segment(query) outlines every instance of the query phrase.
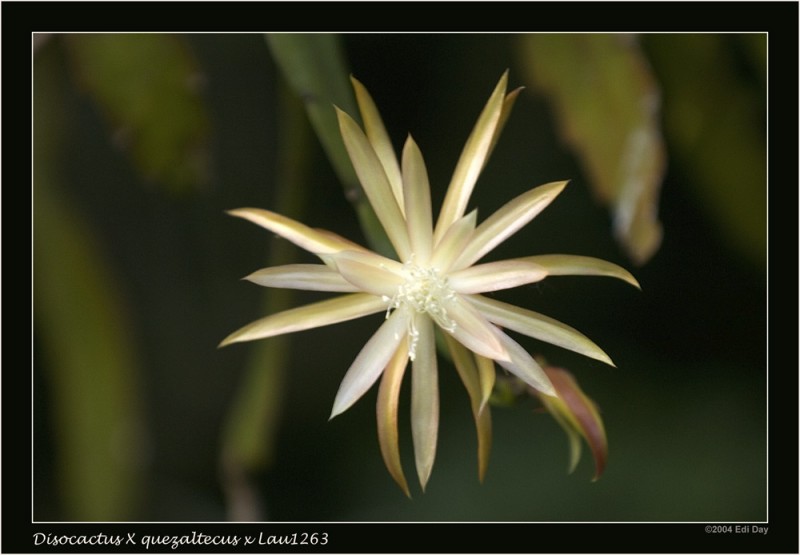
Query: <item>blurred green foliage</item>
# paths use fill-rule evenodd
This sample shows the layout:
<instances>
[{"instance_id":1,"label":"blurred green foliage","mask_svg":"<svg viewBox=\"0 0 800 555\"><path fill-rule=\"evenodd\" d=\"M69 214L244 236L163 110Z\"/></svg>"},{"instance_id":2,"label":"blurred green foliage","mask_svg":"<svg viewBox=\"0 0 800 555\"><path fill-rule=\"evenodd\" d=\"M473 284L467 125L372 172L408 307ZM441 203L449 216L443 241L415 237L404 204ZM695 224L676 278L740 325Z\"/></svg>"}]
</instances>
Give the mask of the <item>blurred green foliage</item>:
<instances>
[{"instance_id":1,"label":"blurred green foliage","mask_svg":"<svg viewBox=\"0 0 800 555\"><path fill-rule=\"evenodd\" d=\"M96 230L84 220L64 191L64 184L57 171L70 120L54 103L52 92L57 86L57 70L36 73L34 167L35 174L33 231L34 241L34 311L37 335L42 348L38 353L52 391L50 413L59 455L56 476L64 515L76 520L125 520L134 517L144 476L146 442L139 386L139 363L125 299L119 281L96 238ZM40 63L40 68L54 62L49 52Z\"/></svg>"},{"instance_id":2,"label":"blurred green foliage","mask_svg":"<svg viewBox=\"0 0 800 555\"><path fill-rule=\"evenodd\" d=\"M619 52L608 37L585 36L578 52L557 37L501 35L375 35L317 36L316 66L289 59L300 54L298 38L287 34L266 44L262 35L69 35L38 42L35 59L34 306L35 361L34 516L39 519L219 520L247 515L278 520L758 520L766 515L766 425L765 96L764 36L659 35L642 37ZM636 273L644 292L602 280L557 277L508 293L507 300L561 319L596 340L616 361L616 369L525 339L522 346L571 372L602 411L609 440L608 467L601 480L591 485L590 459L567 476L568 444L552 418L536 413L534 401L495 411L493 448L484 485L476 479L474 428L469 399L453 367L442 366L442 426L436 466L426 492L409 503L384 469L375 435L374 390L342 416L326 421L340 379L380 317L304 332L285 342L275 340L215 350L227 333L271 310L320 298L312 293L270 296L238 279L256 269L303 253L223 214L241 205L269 208L361 242L371 233L342 192L343 170L297 120L299 108L286 101L284 83L299 92L297 63L337 88L347 84L346 66L370 89L396 146L412 131L426 157L436 208L477 114L500 73L510 65L511 87L527 80L535 49L566 56L546 74L562 83L581 83L577 73L602 70L611 74L577 96L624 104L660 90L662 111L631 111L612 119L589 113L580 147L617 163L623 122L663 133L669 164L661 184L653 177L645 212L658 205L664 243ZM563 120L573 112L537 72L536 87L523 92L472 197L482 216L533 185L571 178L566 193L507 244L511 252L585 254L629 265L629 249L614 243L610 213L596 203L598 176L581 151L561 142ZM312 123L327 103L300 93ZM602 199L621 194L619 179L604 177ZM401 452L411 454L408 422L400 422ZM646 86L634 83L647 65Z\"/></svg>"},{"instance_id":3,"label":"blurred green foliage","mask_svg":"<svg viewBox=\"0 0 800 555\"><path fill-rule=\"evenodd\" d=\"M578 155L597 197L613 209L615 234L632 260L641 266L657 252L663 232L658 217L658 200L666 162L666 154L659 126L660 104L659 88L634 35L559 34L533 34L521 36L520 47L524 64L532 81L552 102L562 138Z\"/></svg>"},{"instance_id":4,"label":"blurred green foliage","mask_svg":"<svg viewBox=\"0 0 800 555\"><path fill-rule=\"evenodd\" d=\"M202 77L184 41L177 36L157 34L73 34L63 37L72 57L75 74L81 85L93 98L108 120L114 139L130 151L134 161L147 179L179 191L200 186L207 181L210 163L207 143L209 132L206 108L198 91L202 85Z\"/></svg>"}]
</instances>

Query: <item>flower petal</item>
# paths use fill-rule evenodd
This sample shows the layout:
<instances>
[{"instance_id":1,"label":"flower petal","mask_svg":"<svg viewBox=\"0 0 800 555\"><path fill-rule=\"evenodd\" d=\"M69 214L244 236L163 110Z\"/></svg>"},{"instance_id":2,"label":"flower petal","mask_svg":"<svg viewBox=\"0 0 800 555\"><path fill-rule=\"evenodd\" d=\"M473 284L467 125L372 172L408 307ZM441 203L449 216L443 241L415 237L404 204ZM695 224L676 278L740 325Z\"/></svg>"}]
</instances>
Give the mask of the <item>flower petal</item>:
<instances>
[{"instance_id":1,"label":"flower petal","mask_svg":"<svg viewBox=\"0 0 800 555\"><path fill-rule=\"evenodd\" d=\"M487 394L483 391L489 383L493 384L495 374L493 362L489 359L475 355L468 350L451 336L445 333L445 340L452 357L455 366L469 395L478 438L478 449L479 479L483 481L488 465L492 437L491 418L491 411L485 406L492 389L490 385ZM487 369L491 369L491 380L484 374Z\"/></svg>"},{"instance_id":2,"label":"flower petal","mask_svg":"<svg viewBox=\"0 0 800 555\"><path fill-rule=\"evenodd\" d=\"M478 295L466 297L489 321L497 325L528 336L575 352L610 365L615 366L612 360L603 350L587 337L573 328L556 320L539 313L493 299Z\"/></svg>"},{"instance_id":3,"label":"flower petal","mask_svg":"<svg viewBox=\"0 0 800 555\"><path fill-rule=\"evenodd\" d=\"M435 458L439 423L439 399L436 351L433 324L430 318L421 314L415 314L415 326L418 333L418 340L415 357L412 363L411 425L416 467L421 486L424 491L432 470Z\"/></svg>"},{"instance_id":4,"label":"flower petal","mask_svg":"<svg viewBox=\"0 0 800 555\"><path fill-rule=\"evenodd\" d=\"M366 135L376 154L383 168L401 212L404 212L403 184L400 168L393 147L378 110L371 96L363 85L355 77L351 76L351 81L355 91L357 101L362 118Z\"/></svg>"},{"instance_id":5,"label":"flower petal","mask_svg":"<svg viewBox=\"0 0 800 555\"><path fill-rule=\"evenodd\" d=\"M518 88L507 94L504 99L500 116L496 127L494 133L489 151L486 156L486 161L489 158L510 115L512 109L520 92L525 88L523 87L518 87Z\"/></svg>"},{"instance_id":6,"label":"flower petal","mask_svg":"<svg viewBox=\"0 0 800 555\"><path fill-rule=\"evenodd\" d=\"M462 217L477 179L483 167L494 138L497 125L502 111L508 76L507 70L501 77L493 92L479 117L473 130L466 143L453 174L438 219L434 236L437 241L445 234L450 225Z\"/></svg>"},{"instance_id":7,"label":"flower petal","mask_svg":"<svg viewBox=\"0 0 800 555\"><path fill-rule=\"evenodd\" d=\"M493 360L476 355L476 359L478 370L481 398L480 399L479 411L484 411L493 390L496 378L496 373Z\"/></svg>"},{"instance_id":8,"label":"flower petal","mask_svg":"<svg viewBox=\"0 0 800 555\"><path fill-rule=\"evenodd\" d=\"M403 471L399 452L398 433L398 414L399 394L403 377L408 361L408 349L401 344L388 364L383 374L379 388L376 408L378 436L382 456L388 471L407 496L411 497L408 485Z\"/></svg>"},{"instance_id":9,"label":"flower petal","mask_svg":"<svg viewBox=\"0 0 800 555\"><path fill-rule=\"evenodd\" d=\"M332 263L344 279L354 285L360 290L380 296L392 297L400 286L406 281L402 264L374 253L368 252L343 251L334 255L326 256L326 262Z\"/></svg>"},{"instance_id":10,"label":"flower petal","mask_svg":"<svg viewBox=\"0 0 800 555\"><path fill-rule=\"evenodd\" d=\"M623 268L613 263L598 258L574 255L555 254L551 255L540 255L523 258L544 267L549 275L589 275L614 277L622 280L641 290L640 285L634 276Z\"/></svg>"},{"instance_id":11,"label":"flower petal","mask_svg":"<svg viewBox=\"0 0 800 555\"><path fill-rule=\"evenodd\" d=\"M354 403L372 386L391 359L402 341L406 338L409 319L409 313L401 307L392 313L365 345L345 375L341 383L335 399L330 417L331 419L345 411Z\"/></svg>"},{"instance_id":12,"label":"flower petal","mask_svg":"<svg viewBox=\"0 0 800 555\"><path fill-rule=\"evenodd\" d=\"M477 211L473 210L450 226L447 232L437 244L431 259L431 266L437 268L443 272L448 272L452 264L463 251L475 230L477 217Z\"/></svg>"},{"instance_id":13,"label":"flower petal","mask_svg":"<svg viewBox=\"0 0 800 555\"><path fill-rule=\"evenodd\" d=\"M380 160L364 133L350 116L337 108L337 113L342 137L360 182L377 216L399 256L403 260L407 260L410 255L411 251L405 220Z\"/></svg>"},{"instance_id":14,"label":"flower petal","mask_svg":"<svg viewBox=\"0 0 800 555\"><path fill-rule=\"evenodd\" d=\"M255 321L231 334L220 343L219 348L234 343L255 340L293 332L316 328L357 318L386 310L386 303L378 297L364 293L356 293L335 298L280 312Z\"/></svg>"},{"instance_id":15,"label":"flower petal","mask_svg":"<svg viewBox=\"0 0 800 555\"><path fill-rule=\"evenodd\" d=\"M366 250L354 243L331 232L316 230L292 219L270 211L256 208L242 208L227 211L228 214L248 220L288 240L302 248L314 254L332 253L344 250Z\"/></svg>"},{"instance_id":16,"label":"flower petal","mask_svg":"<svg viewBox=\"0 0 800 555\"><path fill-rule=\"evenodd\" d=\"M499 332L500 339L504 347L509 354L510 360L501 360L495 359L501 366L524 381L527 384L545 395L554 396L556 392L550 380L541 367L530 355L530 354L511 338L503 332Z\"/></svg>"},{"instance_id":17,"label":"flower petal","mask_svg":"<svg viewBox=\"0 0 800 555\"><path fill-rule=\"evenodd\" d=\"M436 321L443 329L452 335L468 349L480 355L496 360L511 360L499 337L502 333L485 319L469 302L465 301L463 297L458 296L446 304L446 315L456 325L448 326L442 322Z\"/></svg>"},{"instance_id":18,"label":"flower petal","mask_svg":"<svg viewBox=\"0 0 800 555\"><path fill-rule=\"evenodd\" d=\"M524 259L514 259L471 266L467 268L448 275L448 282L454 291L464 294L480 293L511 288L539 281L546 277L547 273L545 269Z\"/></svg>"},{"instance_id":19,"label":"flower petal","mask_svg":"<svg viewBox=\"0 0 800 555\"><path fill-rule=\"evenodd\" d=\"M607 438L602 419L594 403L581 389L573 377L568 371L558 368L546 367L545 371L556 389L558 396L554 397L539 396L546 408L566 431L570 441L570 473L574 468L580 456L581 446L578 434L586 440L592 452L595 464L595 473L593 481L597 480L604 471L608 454L608 447Z\"/></svg>"},{"instance_id":20,"label":"flower petal","mask_svg":"<svg viewBox=\"0 0 800 555\"><path fill-rule=\"evenodd\" d=\"M459 269L470 266L529 222L545 208L566 187L567 181L551 183L537 187L517 197L503 206L478 226L468 246L459 257L453 267Z\"/></svg>"},{"instance_id":21,"label":"flower petal","mask_svg":"<svg viewBox=\"0 0 800 555\"><path fill-rule=\"evenodd\" d=\"M415 263L419 265L426 265L430 258L432 250L432 217L429 181L423 157L417 145L409 135L404 147L402 161L403 191L405 200L405 204L408 208L406 215L408 231Z\"/></svg>"},{"instance_id":22,"label":"flower petal","mask_svg":"<svg viewBox=\"0 0 800 555\"><path fill-rule=\"evenodd\" d=\"M358 292L358 288L346 280L336 271L324 265L306 264L293 264L281 266L264 268L243 278L256 284L267 287L336 292Z\"/></svg>"}]
</instances>

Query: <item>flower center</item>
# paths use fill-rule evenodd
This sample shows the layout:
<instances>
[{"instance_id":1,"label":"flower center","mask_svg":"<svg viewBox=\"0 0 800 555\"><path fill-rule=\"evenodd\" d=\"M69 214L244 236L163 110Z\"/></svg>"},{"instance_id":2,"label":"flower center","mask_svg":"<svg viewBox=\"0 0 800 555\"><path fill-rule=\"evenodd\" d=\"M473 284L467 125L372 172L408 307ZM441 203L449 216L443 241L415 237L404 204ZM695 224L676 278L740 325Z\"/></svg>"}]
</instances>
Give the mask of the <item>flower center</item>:
<instances>
[{"instance_id":1,"label":"flower center","mask_svg":"<svg viewBox=\"0 0 800 555\"><path fill-rule=\"evenodd\" d=\"M408 276L406 282L399 286L394 296L390 298L384 298L389 304L387 311L387 319L393 309L404 306L413 311L421 314L426 313L441 327L447 331L453 332L457 324L448 316L446 307L448 303L456 300L455 294L448 284L446 277L441 276L436 268L425 268L407 262L404 266ZM413 316L409 321L409 357L413 362L419 335Z\"/></svg>"}]
</instances>

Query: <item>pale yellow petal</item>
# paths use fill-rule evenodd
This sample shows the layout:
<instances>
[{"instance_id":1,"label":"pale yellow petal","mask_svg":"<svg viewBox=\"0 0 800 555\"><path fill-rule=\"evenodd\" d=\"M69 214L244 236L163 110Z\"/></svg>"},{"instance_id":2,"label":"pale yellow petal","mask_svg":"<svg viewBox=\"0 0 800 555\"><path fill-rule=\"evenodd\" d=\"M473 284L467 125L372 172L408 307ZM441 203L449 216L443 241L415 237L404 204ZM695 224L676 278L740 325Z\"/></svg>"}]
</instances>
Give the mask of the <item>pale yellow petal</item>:
<instances>
[{"instance_id":1,"label":"pale yellow petal","mask_svg":"<svg viewBox=\"0 0 800 555\"><path fill-rule=\"evenodd\" d=\"M432 470L436 453L439 419L439 400L437 362L433 323L426 315L416 314L415 316L418 339L415 358L412 365L411 420L411 425L416 467L421 486L424 491Z\"/></svg>"},{"instance_id":2,"label":"pale yellow petal","mask_svg":"<svg viewBox=\"0 0 800 555\"><path fill-rule=\"evenodd\" d=\"M542 393L546 395L555 396L556 392L550 380L541 367L530 355L530 354L511 338L503 332L499 332L500 339L504 347L509 354L510 360L495 360L504 368L521 379L530 386Z\"/></svg>"},{"instance_id":3,"label":"pale yellow petal","mask_svg":"<svg viewBox=\"0 0 800 555\"><path fill-rule=\"evenodd\" d=\"M479 479L483 481L488 465L492 437L491 424L491 411L484 407L493 386L489 386L489 392L484 395L484 388L489 382L494 383L494 365L490 359L478 356L471 352L450 335L445 335L445 340L457 371L469 395L478 438L478 449ZM491 379L483 375L487 369L491 369Z\"/></svg>"},{"instance_id":4,"label":"pale yellow petal","mask_svg":"<svg viewBox=\"0 0 800 555\"><path fill-rule=\"evenodd\" d=\"M496 378L496 373L493 360L476 355L476 361L478 370L480 389L481 394L480 399L479 410L483 411L487 404L493 390Z\"/></svg>"},{"instance_id":5,"label":"pale yellow petal","mask_svg":"<svg viewBox=\"0 0 800 555\"><path fill-rule=\"evenodd\" d=\"M399 450L398 425L398 413L399 395L403 377L408 361L408 351L407 346L401 343L384 371L379 388L376 407L378 436L382 457L390 474L406 495L410 498L410 491L402 467Z\"/></svg>"},{"instance_id":6,"label":"pale yellow petal","mask_svg":"<svg viewBox=\"0 0 800 555\"><path fill-rule=\"evenodd\" d=\"M587 337L571 327L556 320L539 313L493 299L478 295L466 297L489 321L502 327L578 353L613 366L613 362L605 352Z\"/></svg>"},{"instance_id":7,"label":"pale yellow petal","mask_svg":"<svg viewBox=\"0 0 800 555\"><path fill-rule=\"evenodd\" d=\"M519 87L512 91L505 96L500 116L494 133L489 151L486 157L487 162L509 117L512 109L520 93L524 87Z\"/></svg>"},{"instance_id":8,"label":"pale yellow petal","mask_svg":"<svg viewBox=\"0 0 800 555\"><path fill-rule=\"evenodd\" d=\"M529 222L545 208L566 187L567 181L551 183L537 187L517 197L506 204L488 218L477 227L469 243L454 265L454 269L461 269L471 265L504 241Z\"/></svg>"},{"instance_id":9,"label":"pale yellow petal","mask_svg":"<svg viewBox=\"0 0 800 555\"><path fill-rule=\"evenodd\" d=\"M435 237L437 241L446 233L450 225L463 216L471 194L493 142L496 128L502 112L507 82L508 72L506 71L500 79L478 119L474 128L465 145L449 185L436 226Z\"/></svg>"},{"instance_id":10,"label":"pale yellow petal","mask_svg":"<svg viewBox=\"0 0 800 555\"><path fill-rule=\"evenodd\" d=\"M546 269L548 275L581 275L604 276L618 278L640 289L640 285L634 276L623 268L613 263L597 258L575 255L553 254L524 257L529 261L539 265Z\"/></svg>"},{"instance_id":11,"label":"pale yellow petal","mask_svg":"<svg viewBox=\"0 0 800 555\"><path fill-rule=\"evenodd\" d=\"M358 288L346 280L337 272L327 266L311 264L293 264L281 266L264 268L248 275L244 279L265 287L338 292L358 292Z\"/></svg>"},{"instance_id":12,"label":"pale yellow petal","mask_svg":"<svg viewBox=\"0 0 800 555\"><path fill-rule=\"evenodd\" d=\"M454 291L464 294L480 293L507 289L539 281L547 276L545 269L525 259L514 259L471 266L448 275L448 282Z\"/></svg>"},{"instance_id":13,"label":"pale yellow petal","mask_svg":"<svg viewBox=\"0 0 800 555\"><path fill-rule=\"evenodd\" d=\"M403 189L405 201L407 207L406 216L409 236L415 264L424 265L428 263L432 252L432 215L429 182L425 162L417 145L409 135L404 147L402 161Z\"/></svg>"},{"instance_id":14,"label":"pale yellow petal","mask_svg":"<svg viewBox=\"0 0 800 555\"><path fill-rule=\"evenodd\" d=\"M480 355L497 360L509 360L509 356L499 338L499 331L467 301L462 298L458 297L452 301L446 304L446 310L447 318L452 321L450 327L447 323L437 319L437 323L446 331L452 335L467 348Z\"/></svg>"},{"instance_id":15,"label":"pale yellow petal","mask_svg":"<svg viewBox=\"0 0 800 555\"><path fill-rule=\"evenodd\" d=\"M354 246L359 249L363 248L350 241L342 238L330 232L316 230L292 219L267 210L254 208L243 208L227 211L228 214L248 220L286 239L304 249L315 254L321 254L337 252L343 250L353 250Z\"/></svg>"},{"instance_id":16,"label":"pale yellow petal","mask_svg":"<svg viewBox=\"0 0 800 555\"><path fill-rule=\"evenodd\" d=\"M370 252L343 251L325 258L331 263L346 281L354 285L360 290L380 296L392 297L399 286L406 282L403 265L398 262Z\"/></svg>"},{"instance_id":17,"label":"pale yellow petal","mask_svg":"<svg viewBox=\"0 0 800 555\"><path fill-rule=\"evenodd\" d=\"M362 396L375 382L407 335L409 317L408 312L401 307L389 316L365 345L345 375L341 383L334 402L330 418L333 418L346 410Z\"/></svg>"},{"instance_id":18,"label":"pale yellow petal","mask_svg":"<svg viewBox=\"0 0 800 555\"><path fill-rule=\"evenodd\" d=\"M405 220L382 165L372 146L363 132L352 118L344 112L337 109L341 134L352 163L364 190L378 218L385 230L393 246L402 260L407 260L411 252L410 244Z\"/></svg>"},{"instance_id":19,"label":"pale yellow petal","mask_svg":"<svg viewBox=\"0 0 800 555\"><path fill-rule=\"evenodd\" d=\"M219 347L238 342L250 341L324 326L357 318L386 310L386 303L378 297L364 293L355 293L280 312L255 321L231 334L220 343Z\"/></svg>"},{"instance_id":20,"label":"pale yellow petal","mask_svg":"<svg viewBox=\"0 0 800 555\"><path fill-rule=\"evenodd\" d=\"M376 154L383 168L401 212L404 212L403 188L400 167L394 149L379 112L371 96L363 85L355 77L351 76L351 81L355 91L357 101L362 118L366 135Z\"/></svg>"},{"instance_id":21,"label":"pale yellow petal","mask_svg":"<svg viewBox=\"0 0 800 555\"><path fill-rule=\"evenodd\" d=\"M447 232L438 243L435 248L431 261L431 265L446 273L450 268L452 264L463 251L470 239L476 227L477 211L473 210L450 226Z\"/></svg>"}]
</instances>

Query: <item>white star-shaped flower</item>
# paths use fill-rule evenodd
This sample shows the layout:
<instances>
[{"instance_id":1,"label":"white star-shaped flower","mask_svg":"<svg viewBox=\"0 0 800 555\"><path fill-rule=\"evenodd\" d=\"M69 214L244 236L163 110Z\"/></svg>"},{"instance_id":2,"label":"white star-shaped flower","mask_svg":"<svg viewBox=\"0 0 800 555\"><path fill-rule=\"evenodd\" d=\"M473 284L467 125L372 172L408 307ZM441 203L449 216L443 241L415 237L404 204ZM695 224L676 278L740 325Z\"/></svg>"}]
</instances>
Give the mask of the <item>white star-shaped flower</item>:
<instances>
[{"instance_id":1,"label":"white star-shaped flower","mask_svg":"<svg viewBox=\"0 0 800 555\"><path fill-rule=\"evenodd\" d=\"M245 208L229 212L266 228L320 258L322 264L298 264L262 269L247 277L261 286L345 293L344 295L264 317L231 334L220 345L264 338L324 326L382 312L387 316L347 370L334 401L331 418L347 410L382 376L377 405L379 443L388 470L405 492L409 492L400 462L397 427L398 395L405 370L411 360L411 422L417 474L424 490L435 459L439 418L439 403L435 328L442 330L454 362L470 396L478 430L480 476L485 473L491 430L487 402L495 381L494 362L546 395L555 395L554 387L538 363L503 330L520 333L611 364L610 358L588 338L572 328L543 315L490 298L483 294L540 281L550 275L578 274L615 276L639 287L633 275L615 264L588 257L565 255L540 255L479 264L483 257L533 219L566 187L565 181L539 186L513 199L479 224L476 211L465 213L472 190L520 90L506 94L507 73L502 76L480 116L458 162L435 225L432 213L428 176L422 154L411 136L407 139L398 162L376 106L362 84L352 79L366 132L347 114L337 109L341 135L367 197L397 254L397 259L382 256L330 232L309 227L265 209Z\"/></svg>"}]
</instances>

